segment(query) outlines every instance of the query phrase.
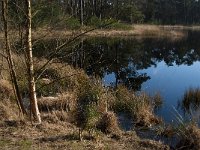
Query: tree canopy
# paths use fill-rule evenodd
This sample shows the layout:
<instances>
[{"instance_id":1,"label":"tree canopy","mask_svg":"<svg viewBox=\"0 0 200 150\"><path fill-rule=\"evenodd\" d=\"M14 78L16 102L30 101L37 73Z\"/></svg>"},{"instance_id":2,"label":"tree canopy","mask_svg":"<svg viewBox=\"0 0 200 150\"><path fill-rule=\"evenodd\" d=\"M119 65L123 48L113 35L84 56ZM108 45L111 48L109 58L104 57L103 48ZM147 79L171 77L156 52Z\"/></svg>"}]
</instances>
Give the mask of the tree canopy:
<instances>
[{"instance_id":1,"label":"tree canopy","mask_svg":"<svg viewBox=\"0 0 200 150\"><path fill-rule=\"evenodd\" d=\"M93 26L100 25L107 22L109 20L119 21L127 23L142 23L165 24L199 24L200 20L200 0L50 0L32 0L32 10L33 16L32 21L33 27L44 26L48 25L59 28L59 27L73 29L79 28L82 25ZM25 24L22 22L24 17L20 9L21 5L23 5L21 0L13 0L9 1L10 11L10 16L14 19L13 23L18 23Z\"/></svg>"}]
</instances>

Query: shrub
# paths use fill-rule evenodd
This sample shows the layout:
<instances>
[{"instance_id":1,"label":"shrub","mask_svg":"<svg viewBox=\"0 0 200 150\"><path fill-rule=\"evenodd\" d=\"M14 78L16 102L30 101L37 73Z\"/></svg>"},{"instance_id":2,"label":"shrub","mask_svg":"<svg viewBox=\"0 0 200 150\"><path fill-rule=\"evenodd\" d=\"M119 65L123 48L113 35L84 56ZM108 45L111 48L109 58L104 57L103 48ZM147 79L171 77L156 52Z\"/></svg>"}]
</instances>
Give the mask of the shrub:
<instances>
[{"instance_id":1,"label":"shrub","mask_svg":"<svg viewBox=\"0 0 200 150\"><path fill-rule=\"evenodd\" d=\"M79 20L73 17L69 17L71 18L66 19L66 28L69 29L73 29L71 30L75 29L79 29L81 26Z\"/></svg>"},{"instance_id":2,"label":"shrub","mask_svg":"<svg viewBox=\"0 0 200 150\"><path fill-rule=\"evenodd\" d=\"M120 132L121 132L118 124L118 120L115 114L116 113L110 112L105 112L102 116L97 125L97 128L103 132L103 133L110 134L120 134Z\"/></svg>"},{"instance_id":3,"label":"shrub","mask_svg":"<svg viewBox=\"0 0 200 150\"><path fill-rule=\"evenodd\" d=\"M118 86L118 87L116 90L116 100L113 106L114 111L117 112L125 112L129 114L133 119L136 124L142 126L148 126L152 124L158 124L160 121L157 117L156 118L153 112L154 108L154 107L151 102L151 98L147 95L144 93L137 94L133 92L132 94L126 87L122 86Z\"/></svg>"},{"instance_id":4,"label":"shrub","mask_svg":"<svg viewBox=\"0 0 200 150\"><path fill-rule=\"evenodd\" d=\"M101 20L97 17L96 16L92 16L87 22L87 25L90 26L97 27L102 25L102 24Z\"/></svg>"},{"instance_id":5,"label":"shrub","mask_svg":"<svg viewBox=\"0 0 200 150\"><path fill-rule=\"evenodd\" d=\"M130 30L131 28L132 27L128 24L120 22L116 22L116 23L111 24L111 28L114 29L119 29L126 30Z\"/></svg>"},{"instance_id":6,"label":"shrub","mask_svg":"<svg viewBox=\"0 0 200 150\"><path fill-rule=\"evenodd\" d=\"M131 28L131 26L129 24L120 22L120 21L113 19L105 19L104 21L103 19L103 24L107 25L107 24L109 25L104 28L115 29L118 30L116 29L126 30L130 30Z\"/></svg>"},{"instance_id":7,"label":"shrub","mask_svg":"<svg viewBox=\"0 0 200 150\"><path fill-rule=\"evenodd\" d=\"M163 99L160 94L161 93L157 93L151 97L153 105L157 108L161 107L163 103Z\"/></svg>"},{"instance_id":8,"label":"shrub","mask_svg":"<svg viewBox=\"0 0 200 150\"><path fill-rule=\"evenodd\" d=\"M95 127L96 121L97 121L99 116L99 112L98 108L100 100L101 89L96 86L96 87L91 85L90 83L87 83L83 85L82 86L78 91L78 98L76 114L76 119L77 125L81 127L83 129L91 129Z\"/></svg>"}]
</instances>

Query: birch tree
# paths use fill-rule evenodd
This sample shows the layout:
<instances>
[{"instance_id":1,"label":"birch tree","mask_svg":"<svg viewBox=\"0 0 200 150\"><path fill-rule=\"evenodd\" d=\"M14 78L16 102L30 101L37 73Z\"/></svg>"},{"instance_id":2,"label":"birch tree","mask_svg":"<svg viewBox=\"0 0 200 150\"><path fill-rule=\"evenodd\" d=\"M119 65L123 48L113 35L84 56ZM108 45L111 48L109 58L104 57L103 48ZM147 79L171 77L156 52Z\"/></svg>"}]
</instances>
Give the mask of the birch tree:
<instances>
[{"instance_id":1,"label":"birch tree","mask_svg":"<svg viewBox=\"0 0 200 150\"><path fill-rule=\"evenodd\" d=\"M31 20L32 15L31 14L31 0L25 0L25 4L26 26L25 24L26 32L26 61L27 65L28 81L29 89L30 107L31 117L33 116L36 122L37 121L40 125L41 121L41 118L40 113L38 107L36 93L36 88L34 74L33 56L32 51L32 43Z\"/></svg>"},{"instance_id":2,"label":"birch tree","mask_svg":"<svg viewBox=\"0 0 200 150\"><path fill-rule=\"evenodd\" d=\"M84 16L83 12L84 14L83 9L83 7L84 3L83 5L84 1L83 0L79 0L80 9L79 7L80 15L80 22L83 27L83 23L84 25L83 21L84 21L83 18L84 20Z\"/></svg>"}]
</instances>

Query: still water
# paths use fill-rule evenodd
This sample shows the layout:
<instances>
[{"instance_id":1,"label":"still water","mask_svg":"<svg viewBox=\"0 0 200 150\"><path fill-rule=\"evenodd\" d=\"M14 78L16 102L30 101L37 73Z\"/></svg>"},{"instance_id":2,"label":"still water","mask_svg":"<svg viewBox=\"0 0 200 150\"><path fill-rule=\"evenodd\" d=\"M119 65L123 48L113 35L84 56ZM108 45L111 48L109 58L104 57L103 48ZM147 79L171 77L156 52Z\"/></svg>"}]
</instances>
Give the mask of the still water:
<instances>
[{"instance_id":1,"label":"still water","mask_svg":"<svg viewBox=\"0 0 200 150\"><path fill-rule=\"evenodd\" d=\"M138 91L145 91L151 95L159 92L164 100L163 106L155 111L157 115L163 118L168 123L172 122L175 118L174 113L175 115L177 110L183 117L186 115L178 106L180 103L186 90L190 88L196 88L200 87L200 32L194 31L188 31L187 36L180 39L172 38L151 38L136 38L138 37L126 38L122 37L118 38L86 38L68 45L69 46L64 48L55 56L72 65L75 67L81 67L90 75L94 75L101 78L105 86L110 86L114 87L119 84L123 84L129 88ZM39 56L37 57L48 55L58 42L57 40L51 40L47 41L43 41L35 45L35 49L43 49L43 51L39 51L34 54Z\"/></svg>"}]
</instances>

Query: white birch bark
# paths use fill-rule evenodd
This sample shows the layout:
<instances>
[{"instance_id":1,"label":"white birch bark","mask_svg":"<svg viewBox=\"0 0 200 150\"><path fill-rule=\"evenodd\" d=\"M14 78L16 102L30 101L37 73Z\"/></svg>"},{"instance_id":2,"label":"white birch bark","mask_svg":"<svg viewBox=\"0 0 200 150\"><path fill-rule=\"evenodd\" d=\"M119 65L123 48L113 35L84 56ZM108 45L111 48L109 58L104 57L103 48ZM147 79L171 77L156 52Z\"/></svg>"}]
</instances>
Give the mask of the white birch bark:
<instances>
[{"instance_id":1,"label":"white birch bark","mask_svg":"<svg viewBox=\"0 0 200 150\"><path fill-rule=\"evenodd\" d=\"M32 43L31 20L31 0L25 0L26 14L27 18L26 27L26 41L27 39L26 46L27 59L28 71L28 76L29 90L30 102L31 106L30 110L36 122L40 124L41 122L41 118L40 113L38 107L36 94L36 90L34 74L33 56L32 51Z\"/></svg>"}]
</instances>

